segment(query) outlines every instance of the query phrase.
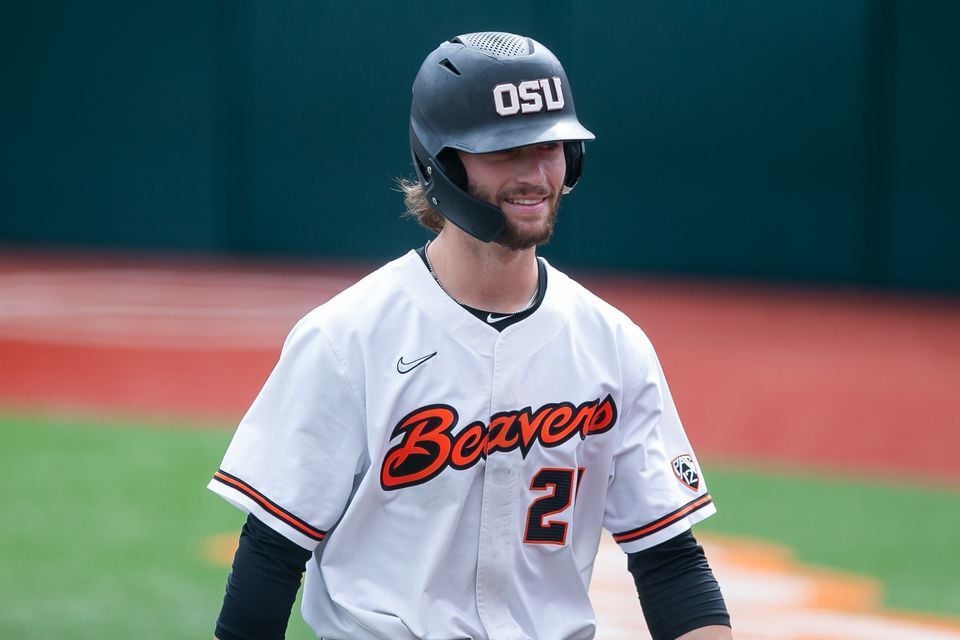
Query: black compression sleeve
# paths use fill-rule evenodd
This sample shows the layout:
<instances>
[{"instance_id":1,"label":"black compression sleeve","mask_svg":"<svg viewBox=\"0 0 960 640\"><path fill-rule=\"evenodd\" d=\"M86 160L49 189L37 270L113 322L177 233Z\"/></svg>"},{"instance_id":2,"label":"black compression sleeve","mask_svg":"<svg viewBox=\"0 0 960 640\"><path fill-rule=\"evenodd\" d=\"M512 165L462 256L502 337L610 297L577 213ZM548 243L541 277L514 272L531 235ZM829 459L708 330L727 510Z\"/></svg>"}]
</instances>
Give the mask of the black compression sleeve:
<instances>
[{"instance_id":1,"label":"black compression sleeve","mask_svg":"<svg viewBox=\"0 0 960 640\"><path fill-rule=\"evenodd\" d=\"M684 633L708 625L730 626L730 618L718 584L710 568L702 548L689 530L652 548L628 555L628 567L634 578L645 619L653 640L673 640Z\"/></svg>"},{"instance_id":2,"label":"black compression sleeve","mask_svg":"<svg viewBox=\"0 0 960 640\"><path fill-rule=\"evenodd\" d=\"M251 515L243 526L231 573L227 580L226 591L215 633L220 640L282 640L306 563L312 554L284 537Z\"/></svg>"}]
</instances>

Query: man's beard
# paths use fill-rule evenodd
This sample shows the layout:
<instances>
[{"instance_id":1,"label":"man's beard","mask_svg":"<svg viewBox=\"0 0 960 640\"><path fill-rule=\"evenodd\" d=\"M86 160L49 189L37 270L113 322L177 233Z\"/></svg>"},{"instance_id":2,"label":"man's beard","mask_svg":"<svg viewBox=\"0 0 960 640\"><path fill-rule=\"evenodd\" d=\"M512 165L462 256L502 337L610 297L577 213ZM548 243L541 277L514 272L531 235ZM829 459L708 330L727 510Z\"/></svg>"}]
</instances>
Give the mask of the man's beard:
<instances>
[{"instance_id":1,"label":"man's beard","mask_svg":"<svg viewBox=\"0 0 960 640\"><path fill-rule=\"evenodd\" d=\"M536 228L526 228L511 221L509 217L505 215L505 225L503 231L492 241L511 250L519 251L546 244L552 236L560 204L561 195L549 196L547 203L549 209L542 225ZM470 194L486 202L498 202L487 194L480 192Z\"/></svg>"}]
</instances>

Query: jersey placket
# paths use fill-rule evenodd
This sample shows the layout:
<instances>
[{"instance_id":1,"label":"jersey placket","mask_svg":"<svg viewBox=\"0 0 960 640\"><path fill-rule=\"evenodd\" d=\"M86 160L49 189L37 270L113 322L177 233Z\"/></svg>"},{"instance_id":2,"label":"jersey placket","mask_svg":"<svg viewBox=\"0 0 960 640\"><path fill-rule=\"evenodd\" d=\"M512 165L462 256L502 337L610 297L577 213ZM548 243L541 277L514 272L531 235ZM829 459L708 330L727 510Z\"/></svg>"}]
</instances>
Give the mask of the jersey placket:
<instances>
[{"instance_id":1,"label":"jersey placket","mask_svg":"<svg viewBox=\"0 0 960 640\"><path fill-rule=\"evenodd\" d=\"M515 452L497 452L487 457L484 468L482 501L481 506L476 590L478 612L489 637L498 640L526 640L526 636L512 617L509 599L511 595L510 582L513 575L514 546L518 543L515 521L519 508L520 492L519 488L522 457ZM505 406L512 406L515 401L512 382L503 372L510 369L506 365L507 360L516 361L518 355L504 347L505 339L512 332L509 328L495 340L491 382L490 415Z\"/></svg>"}]
</instances>

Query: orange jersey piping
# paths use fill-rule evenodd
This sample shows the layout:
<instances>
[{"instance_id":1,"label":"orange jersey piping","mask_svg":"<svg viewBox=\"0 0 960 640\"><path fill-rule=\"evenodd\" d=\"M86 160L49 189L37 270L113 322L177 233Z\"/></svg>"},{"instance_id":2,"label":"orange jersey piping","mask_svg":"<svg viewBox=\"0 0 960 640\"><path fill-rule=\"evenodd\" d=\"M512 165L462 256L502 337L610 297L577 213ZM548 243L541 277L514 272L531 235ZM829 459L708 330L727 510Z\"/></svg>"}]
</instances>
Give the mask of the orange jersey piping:
<instances>
[{"instance_id":1,"label":"orange jersey piping","mask_svg":"<svg viewBox=\"0 0 960 640\"><path fill-rule=\"evenodd\" d=\"M670 526L690 514L712 503L712 497L708 494L704 494L676 510L657 520L651 523L635 529L620 533L613 534L614 540L618 543L622 543L631 542L650 535Z\"/></svg>"},{"instance_id":2,"label":"orange jersey piping","mask_svg":"<svg viewBox=\"0 0 960 640\"><path fill-rule=\"evenodd\" d=\"M248 484L236 477L219 469L214 475L214 479L243 493L273 515L306 536L317 541L322 541L327 534L326 532L315 528L278 505Z\"/></svg>"}]
</instances>

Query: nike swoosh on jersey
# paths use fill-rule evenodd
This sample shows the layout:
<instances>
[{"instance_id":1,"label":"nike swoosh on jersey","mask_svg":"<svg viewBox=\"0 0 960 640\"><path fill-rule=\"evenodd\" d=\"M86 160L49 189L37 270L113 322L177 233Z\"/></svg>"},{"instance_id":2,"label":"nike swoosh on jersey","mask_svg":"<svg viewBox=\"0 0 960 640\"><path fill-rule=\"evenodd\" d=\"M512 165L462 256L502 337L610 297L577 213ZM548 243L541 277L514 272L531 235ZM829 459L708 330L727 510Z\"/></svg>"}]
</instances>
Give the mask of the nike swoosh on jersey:
<instances>
[{"instance_id":1,"label":"nike swoosh on jersey","mask_svg":"<svg viewBox=\"0 0 960 640\"><path fill-rule=\"evenodd\" d=\"M402 374L406 374L436 355L437 355L437 351L409 362L405 362L403 356L400 357L397 363L397 371Z\"/></svg>"},{"instance_id":2,"label":"nike swoosh on jersey","mask_svg":"<svg viewBox=\"0 0 960 640\"><path fill-rule=\"evenodd\" d=\"M493 324L499 322L503 320L511 317L516 314L509 314L497 316L491 313L489 313L486 320L488 323Z\"/></svg>"}]
</instances>

